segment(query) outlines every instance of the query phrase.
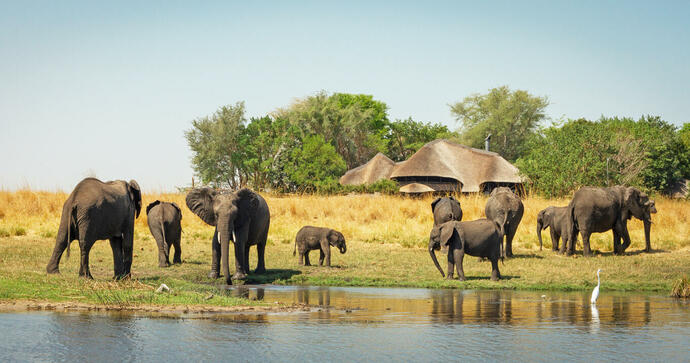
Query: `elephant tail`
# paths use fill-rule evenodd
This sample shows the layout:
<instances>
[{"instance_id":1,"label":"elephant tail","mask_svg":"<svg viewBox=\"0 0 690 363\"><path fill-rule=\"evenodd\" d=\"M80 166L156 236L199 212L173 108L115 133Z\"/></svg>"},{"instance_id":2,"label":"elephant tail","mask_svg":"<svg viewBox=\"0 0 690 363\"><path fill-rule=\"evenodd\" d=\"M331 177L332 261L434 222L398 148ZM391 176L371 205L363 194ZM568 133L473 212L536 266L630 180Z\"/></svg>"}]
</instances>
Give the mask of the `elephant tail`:
<instances>
[{"instance_id":1,"label":"elephant tail","mask_svg":"<svg viewBox=\"0 0 690 363\"><path fill-rule=\"evenodd\" d=\"M166 233L164 221L163 216L161 213L160 221L162 237L163 237L163 244L164 248L167 248L168 245L166 239Z\"/></svg>"}]
</instances>

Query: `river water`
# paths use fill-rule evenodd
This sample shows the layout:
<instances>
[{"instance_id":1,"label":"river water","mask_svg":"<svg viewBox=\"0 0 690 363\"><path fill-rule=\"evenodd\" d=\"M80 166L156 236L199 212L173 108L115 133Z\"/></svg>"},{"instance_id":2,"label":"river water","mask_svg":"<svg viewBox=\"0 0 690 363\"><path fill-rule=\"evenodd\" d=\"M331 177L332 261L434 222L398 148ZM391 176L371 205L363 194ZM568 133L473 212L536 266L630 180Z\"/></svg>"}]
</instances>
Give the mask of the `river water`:
<instances>
[{"instance_id":1,"label":"river water","mask_svg":"<svg viewBox=\"0 0 690 363\"><path fill-rule=\"evenodd\" d=\"M43 312L0 313L0 361L181 361L437 361L446 359L468 361L643 361L676 362L690 361L690 304L686 301L657 296L602 292L595 308L590 305L588 293L492 291L409 289L397 288L364 288L255 286L230 288L225 293L257 299L318 306L309 311L285 313L256 313L201 315L190 314L173 317L154 317L129 313L104 314Z\"/></svg>"}]
</instances>

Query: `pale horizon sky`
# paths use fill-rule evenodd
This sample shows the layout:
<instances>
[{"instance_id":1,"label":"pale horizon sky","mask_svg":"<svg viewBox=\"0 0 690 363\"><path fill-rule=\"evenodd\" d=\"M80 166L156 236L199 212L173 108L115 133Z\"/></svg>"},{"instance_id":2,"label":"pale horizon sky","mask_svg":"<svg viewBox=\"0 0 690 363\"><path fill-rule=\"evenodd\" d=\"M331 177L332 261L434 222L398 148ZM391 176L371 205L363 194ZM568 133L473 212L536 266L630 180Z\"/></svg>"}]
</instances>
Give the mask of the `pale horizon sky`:
<instances>
[{"instance_id":1,"label":"pale horizon sky","mask_svg":"<svg viewBox=\"0 0 690 363\"><path fill-rule=\"evenodd\" d=\"M182 135L193 119L213 113L219 106L245 101L248 117L261 116L319 91L370 94L389 105L389 118L442 123L456 129L448 104L502 85L550 98L551 104L546 110L549 117L598 119L601 115L639 118L645 114L656 115L678 126L690 121L690 22L690 2L580 1L471 2L451 1L410 2L335 2L313 1L279 2L116 2L56 1L0 2L0 189L30 188L69 191L85 176L94 175L103 180L136 179L145 191L171 191L192 181L191 154Z\"/></svg>"}]
</instances>

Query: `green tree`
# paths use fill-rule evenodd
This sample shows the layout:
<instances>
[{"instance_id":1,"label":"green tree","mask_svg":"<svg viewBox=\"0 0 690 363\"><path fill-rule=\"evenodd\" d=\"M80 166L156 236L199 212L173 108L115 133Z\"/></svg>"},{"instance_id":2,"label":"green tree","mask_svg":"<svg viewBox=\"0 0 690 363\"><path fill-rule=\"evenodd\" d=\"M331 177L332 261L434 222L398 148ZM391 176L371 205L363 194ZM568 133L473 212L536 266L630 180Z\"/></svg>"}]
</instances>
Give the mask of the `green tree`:
<instances>
[{"instance_id":1,"label":"green tree","mask_svg":"<svg viewBox=\"0 0 690 363\"><path fill-rule=\"evenodd\" d=\"M304 137L310 135L322 135L325 141L333 145L336 151L345 161L349 168L363 164L378 152L386 152L385 136L388 131L387 106L382 102L374 100L372 96L337 93L329 96L326 92L320 92L314 95L295 102L287 108L277 110L274 115L279 118L285 118L302 131Z\"/></svg>"},{"instance_id":2,"label":"green tree","mask_svg":"<svg viewBox=\"0 0 690 363\"><path fill-rule=\"evenodd\" d=\"M202 183L235 188L245 184L247 176L244 169L245 154L240 142L242 136L244 132L245 116L245 107L244 102L239 102L234 105L223 106L210 116L196 119L192 121L192 128L184 132L189 146L193 153L192 162L193 169L201 179Z\"/></svg>"},{"instance_id":3,"label":"green tree","mask_svg":"<svg viewBox=\"0 0 690 363\"><path fill-rule=\"evenodd\" d=\"M610 159L607 166L607 160L615 154L615 150L611 146L609 135L603 132L601 124L582 119L569 121L561 127L551 127L543 130L543 134L535 136L528 141L526 155L515 162L520 171L528 180L527 184L530 191L550 197L564 196L582 186L591 185L606 185L611 175L607 171L610 166Z\"/></svg>"},{"instance_id":4,"label":"green tree","mask_svg":"<svg viewBox=\"0 0 690 363\"><path fill-rule=\"evenodd\" d=\"M426 123L415 121L411 118L403 120L398 120L391 122L389 126L391 132L386 136L387 144L387 154L393 161L404 161L420 149L425 144L436 139L443 138L457 138L457 134L450 132L445 125L439 124Z\"/></svg>"},{"instance_id":5,"label":"green tree","mask_svg":"<svg viewBox=\"0 0 690 363\"><path fill-rule=\"evenodd\" d=\"M475 148L483 148L484 140L487 135L491 133L491 150L497 152L509 161L514 161L526 152L526 143L536 132L540 124L546 117L544 111L549 104L548 98L533 96L526 91L520 90L512 91L506 86L491 89L487 94L476 94L466 97L460 102L450 105L452 115L461 123L460 133L462 142Z\"/></svg>"},{"instance_id":6,"label":"green tree","mask_svg":"<svg viewBox=\"0 0 690 363\"><path fill-rule=\"evenodd\" d=\"M246 158L244 162L249 176L249 182L252 187L261 190L271 189L278 190L283 190L287 188L289 181L283 167L285 161L294 148L300 146L300 131L285 119L274 119L269 116L258 118L251 118L242 137L242 144L245 149Z\"/></svg>"},{"instance_id":7,"label":"green tree","mask_svg":"<svg viewBox=\"0 0 690 363\"><path fill-rule=\"evenodd\" d=\"M326 142L321 135L312 135L304 138L301 146L293 149L284 166L286 173L293 185L293 190L311 192L317 191L321 188L326 187L331 187L336 184L338 179L346 170L346 164L337 152L333 146Z\"/></svg>"}]
</instances>

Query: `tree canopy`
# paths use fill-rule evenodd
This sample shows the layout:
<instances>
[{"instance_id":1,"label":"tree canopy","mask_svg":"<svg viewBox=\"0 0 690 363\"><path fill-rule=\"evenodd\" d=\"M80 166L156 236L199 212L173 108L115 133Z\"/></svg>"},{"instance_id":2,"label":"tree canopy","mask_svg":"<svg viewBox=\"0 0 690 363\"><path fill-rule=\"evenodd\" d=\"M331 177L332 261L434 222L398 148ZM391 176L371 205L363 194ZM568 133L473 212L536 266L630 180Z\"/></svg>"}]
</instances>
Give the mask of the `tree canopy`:
<instances>
[{"instance_id":1,"label":"tree canopy","mask_svg":"<svg viewBox=\"0 0 690 363\"><path fill-rule=\"evenodd\" d=\"M244 103L240 102L232 106L223 106L210 116L193 120L191 129L186 131L185 135L194 155L192 162L195 171L203 183L234 188L247 185L260 190L270 189L280 191L302 191L337 190L337 180L346 170L365 163L379 151L397 161L404 160L426 143L440 137L455 137L444 125L419 122L412 119L389 121L387 104L375 99L370 95L320 92L297 101L264 117L246 119ZM390 190L390 185L381 184L372 187Z\"/></svg>"},{"instance_id":2,"label":"tree canopy","mask_svg":"<svg viewBox=\"0 0 690 363\"><path fill-rule=\"evenodd\" d=\"M533 136L546 116L544 112L549 103L548 98L533 96L526 91L520 90L511 91L507 86L490 89L487 94L476 94L466 97L460 102L450 105L452 115L461 123L460 131L460 139L461 143L477 148L483 148L485 138L490 134L492 135L490 150L496 152L509 161L514 161L525 153L527 141Z\"/></svg>"}]
</instances>

